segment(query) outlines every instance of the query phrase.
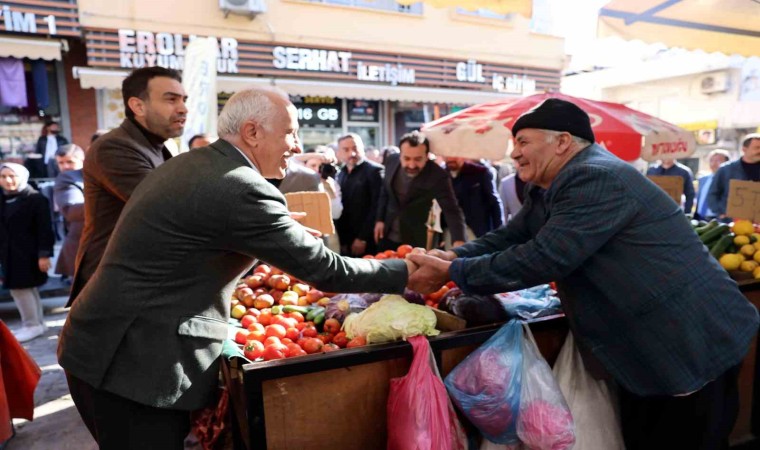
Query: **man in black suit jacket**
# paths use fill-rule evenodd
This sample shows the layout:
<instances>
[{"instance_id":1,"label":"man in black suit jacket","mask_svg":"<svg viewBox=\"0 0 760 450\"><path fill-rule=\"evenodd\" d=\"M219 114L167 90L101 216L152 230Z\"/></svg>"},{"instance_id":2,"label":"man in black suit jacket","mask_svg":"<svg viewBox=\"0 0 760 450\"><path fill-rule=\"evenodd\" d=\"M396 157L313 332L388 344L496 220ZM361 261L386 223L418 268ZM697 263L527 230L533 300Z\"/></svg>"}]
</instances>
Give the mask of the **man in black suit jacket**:
<instances>
[{"instance_id":1,"label":"man in black suit jacket","mask_svg":"<svg viewBox=\"0 0 760 450\"><path fill-rule=\"evenodd\" d=\"M448 173L429 159L429 144L426 137L417 130L401 137L399 154L390 156L386 162L387 173L381 191L374 234L380 250L395 249L401 244L409 244L416 247L426 247L427 239L427 231L426 224L433 200L436 199L442 210L452 236L453 246L462 245L465 241L465 222L463 213L458 204Z\"/></svg>"},{"instance_id":2,"label":"man in black suit jacket","mask_svg":"<svg viewBox=\"0 0 760 450\"><path fill-rule=\"evenodd\" d=\"M33 174L32 178L41 177L54 178L58 175L59 171L56 161L55 156L56 151L70 142L66 138L60 135L60 125L51 119L45 122L41 136L38 140L36 146L36 153L42 155L42 166L44 166L44 173L41 173L36 176Z\"/></svg>"},{"instance_id":3,"label":"man in black suit jacket","mask_svg":"<svg viewBox=\"0 0 760 450\"><path fill-rule=\"evenodd\" d=\"M500 227L503 223L503 210L500 198L496 190L491 170L483 165L472 162L459 157L445 157L446 167L451 175L453 187L459 204L463 211L467 226L471 229L475 236L479 237L492 230Z\"/></svg>"},{"instance_id":4,"label":"man in black suit jacket","mask_svg":"<svg viewBox=\"0 0 760 450\"><path fill-rule=\"evenodd\" d=\"M341 254L352 256L361 256L375 253L375 243L373 239L373 232L378 202L380 195L384 173L384 166L366 159L363 141L359 135L350 133L339 138L337 157L345 165L336 177L342 193L343 210L341 216L335 223L340 242Z\"/></svg>"}]
</instances>

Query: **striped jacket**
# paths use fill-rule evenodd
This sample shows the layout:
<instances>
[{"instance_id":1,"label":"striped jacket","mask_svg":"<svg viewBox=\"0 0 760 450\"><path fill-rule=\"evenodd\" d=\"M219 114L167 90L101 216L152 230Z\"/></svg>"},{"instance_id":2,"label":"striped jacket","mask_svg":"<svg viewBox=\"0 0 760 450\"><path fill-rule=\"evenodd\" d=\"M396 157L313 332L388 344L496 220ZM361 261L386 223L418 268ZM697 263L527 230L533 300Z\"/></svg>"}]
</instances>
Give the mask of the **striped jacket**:
<instances>
[{"instance_id":1,"label":"striped jacket","mask_svg":"<svg viewBox=\"0 0 760 450\"><path fill-rule=\"evenodd\" d=\"M638 395L675 395L695 391L742 360L758 327L758 312L740 292L736 284L710 255L694 233L680 208L661 190L632 167L597 145L592 145L581 152L565 165L545 193L536 189L529 190L524 207L507 225L455 250L459 257L451 265L450 276L465 292L483 294L516 290L555 280L565 295L564 304L568 319L578 341L624 388Z\"/></svg>"}]
</instances>

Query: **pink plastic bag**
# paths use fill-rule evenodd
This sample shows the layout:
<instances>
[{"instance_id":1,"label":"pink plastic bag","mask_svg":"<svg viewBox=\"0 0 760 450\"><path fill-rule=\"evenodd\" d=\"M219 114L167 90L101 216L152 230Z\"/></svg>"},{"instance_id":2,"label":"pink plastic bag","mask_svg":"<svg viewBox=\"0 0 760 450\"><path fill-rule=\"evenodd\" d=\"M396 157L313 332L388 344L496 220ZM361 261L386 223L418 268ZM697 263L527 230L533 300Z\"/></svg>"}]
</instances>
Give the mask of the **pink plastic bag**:
<instances>
[{"instance_id":1,"label":"pink plastic bag","mask_svg":"<svg viewBox=\"0 0 760 450\"><path fill-rule=\"evenodd\" d=\"M457 450L463 447L454 431L459 425L458 420L450 407L447 392L440 378L431 368L429 343L424 336L416 336L409 339L414 351L413 360L408 374L403 377L391 379L387 411L388 435L387 450Z\"/></svg>"}]
</instances>

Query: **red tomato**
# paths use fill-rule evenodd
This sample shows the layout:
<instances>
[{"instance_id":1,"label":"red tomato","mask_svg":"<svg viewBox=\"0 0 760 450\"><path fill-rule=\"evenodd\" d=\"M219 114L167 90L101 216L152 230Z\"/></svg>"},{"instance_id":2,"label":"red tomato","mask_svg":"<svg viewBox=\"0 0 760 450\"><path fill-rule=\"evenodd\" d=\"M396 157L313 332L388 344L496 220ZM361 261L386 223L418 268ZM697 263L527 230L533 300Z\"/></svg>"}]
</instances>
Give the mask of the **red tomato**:
<instances>
[{"instance_id":1,"label":"red tomato","mask_svg":"<svg viewBox=\"0 0 760 450\"><path fill-rule=\"evenodd\" d=\"M379 254L375 255L375 259L382 260L387 259L387 256L383 253L377 253Z\"/></svg>"},{"instance_id":2,"label":"red tomato","mask_svg":"<svg viewBox=\"0 0 760 450\"><path fill-rule=\"evenodd\" d=\"M257 318L260 315L261 311L255 308L251 307L246 310L246 315L251 315Z\"/></svg>"},{"instance_id":3,"label":"red tomato","mask_svg":"<svg viewBox=\"0 0 760 450\"><path fill-rule=\"evenodd\" d=\"M265 326L259 323L252 323L248 328L249 331L261 331L263 334L265 330Z\"/></svg>"},{"instance_id":4,"label":"red tomato","mask_svg":"<svg viewBox=\"0 0 760 450\"><path fill-rule=\"evenodd\" d=\"M325 344L332 342L333 335L329 333L320 333L317 335L317 339L319 339Z\"/></svg>"},{"instance_id":5,"label":"red tomato","mask_svg":"<svg viewBox=\"0 0 760 450\"><path fill-rule=\"evenodd\" d=\"M284 338L286 335L286 328L283 326L278 324L274 324L266 327L265 329L265 333L267 337L274 336L280 339Z\"/></svg>"},{"instance_id":6,"label":"red tomato","mask_svg":"<svg viewBox=\"0 0 760 450\"><path fill-rule=\"evenodd\" d=\"M370 255L365 255L361 258L366 259L375 259L374 256Z\"/></svg>"},{"instance_id":7,"label":"red tomato","mask_svg":"<svg viewBox=\"0 0 760 450\"><path fill-rule=\"evenodd\" d=\"M244 349L244 356L251 360L255 360L262 356L265 348L263 344L259 341L255 340L251 340L246 343Z\"/></svg>"},{"instance_id":8,"label":"red tomato","mask_svg":"<svg viewBox=\"0 0 760 450\"><path fill-rule=\"evenodd\" d=\"M396 256L396 252L392 250L387 250L383 252L387 258L395 258Z\"/></svg>"},{"instance_id":9,"label":"red tomato","mask_svg":"<svg viewBox=\"0 0 760 450\"><path fill-rule=\"evenodd\" d=\"M322 349L323 352L329 352L333 351L340 350L340 347L333 343L328 343L324 345Z\"/></svg>"},{"instance_id":10,"label":"red tomato","mask_svg":"<svg viewBox=\"0 0 760 450\"><path fill-rule=\"evenodd\" d=\"M324 331L333 334L335 334L339 332L341 328L341 324L340 323L337 319L332 318L326 320L323 326Z\"/></svg>"},{"instance_id":11,"label":"red tomato","mask_svg":"<svg viewBox=\"0 0 760 450\"><path fill-rule=\"evenodd\" d=\"M300 331L302 331L307 325L307 324L303 322L298 322L295 328Z\"/></svg>"},{"instance_id":12,"label":"red tomato","mask_svg":"<svg viewBox=\"0 0 760 450\"><path fill-rule=\"evenodd\" d=\"M347 347L348 348L350 348L362 346L366 345L366 338L359 336L355 337L355 338L348 342Z\"/></svg>"},{"instance_id":13,"label":"red tomato","mask_svg":"<svg viewBox=\"0 0 760 450\"><path fill-rule=\"evenodd\" d=\"M407 244L403 244L398 247L396 252L397 252L398 257L403 258L413 250L412 246Z\"/></svg>"},{"instance_id":14,"label":"red tomato","mask_svg":"<svg viewBox=\"0 0 760 450\"><path fill-rule=\"evenodd\" d=\"M290 357L294 357L307 355L307 354L303 349L299 348L300 349L294 349Z\"/></svg>"},{"instance_id":15,"label":"red tomato","mask_svg":"<svg viewBox=\"0 0 760 450\"><path fill-rule=\"evenodd\" d=\"M339 332L333 337L332 342L341 348L345 348L347 345L349 341L346 336L346 333L341 331L342 332Z\"/></svg>"},{"instance_id":16,"label":"red tomato","mask_svg":"<svg viewBox=\"0 0 760 450\"><path fill-rule=\"evenodd\" d=\"M301 337L296 342L299 346L303 348L307 340L311 338Z\"/></svg>"},{"instance_id":17,"label":"red tomato","mask_svg":"<svg viewBox=\"0 0 760 450\"><path fill-rule=\"evenodd\" d=\"M298 329L293 327L286 329L286 338L288 338L294 341L297 341L300 335L300 333Z\"/></svg>"},{"instance_id":18,"label":"red tomato","mask_svg":"<svg viewBox=\"0 0 760 450\"><path fill-rule=\"evenodd\" d=\"M281 347L277 346L270 346L265 348L262 354L264 360L267 361L285 358L285 351Z\"/></svg>"},{"instance_id":19,"label":"red tomato","mask_svg":"<svg viewBox=\"0 0 760 450\"><path fill-rule=\"evenodd\" d=\"M257 323L257 318L251 315L246 315L241 318L241 323L242 327L248 329L252 323Z\"/></svg>"},{"instance_id":20,"label":"red tomato","mask_svg":"<svg viewBox=\"0 0 760 450\"><path fill-rule=\"evenodd\" d=\"M299 345L294 343L291 343L286 345L287 346L286 357L291 357L299 355L297 354L304 351L303 350Z\"/></svg>"},{"instance_id":21,"label":"red tomato","mask_svg":"<svg viewBox=\"0 0 760 450\"><path fill-rule=\"evenodd\" d=\"M323 346L324 345L322 341L316 338L310 338L305 341L303 348L306 352L310 354L317 353L321 351Z\"/></svg>"},{"instance_id":22,"label":"red tomato","mask_svg":"<svg viewBox=\"0 0 760 450\"><path fill-rule=\"evenodd\" d=\"M283 326L283 327L287 328L286 324L286 320L287 320L284 316L280 315L273 315L271 321L270 325L275 325L275 324Z\"/></svg>"},{"instance_id":23,"label":"red tomato","mask_svg":"<svg viewBox=\"0 0 760 450\"><path fill-rule=\"evenodd\" d=\"M302 330L302 335L305 337L311 338L315 338L318 334L317 328L313 327L307 327Z\"/></svg>"},{"instance_id":24,"label":"red tomato","mask_svg":"<svg viewBox=\"0 0 760 450\"><path fill-rule=\"evenodd\" d=\"M294 341L286 337L286 338L281 339L281 342L282 344L287 346L289 344L294 343Z\"/></svg>"},{"instance_id":25,"label":"red tomato","mask_svg":"<svg viewBox=\"0 0 760 450\"><path fill-rule=\"evenodd\" d=\"M246 338L246 341L255 340L263 343L266 338L265 332L262 330L255 330L253 331L249 331Z\"/></svg>"},{"instance_id":26,"label":"red tomato","mask_svg":"<svg viewBox=\"0 0 760 450\"><path fill-rule=\"evenodd\" d=\"M266 348L267 347L275 345L282 345L282 344L279 338L272 336L265 338L264 344Z\"/></svg>"},{"instance_id":27,"label":"red tomato","mask_svg":"<svg viewBox=\"0 0 760 450\"><path fill-rule=\"evenodd\" d=\"M299 312L293 312L285 314L286 317L291 319L295 319L297 323L305 322L304 321L304 315Z\"/></svg>"},{"instance_id":28,"label":"red tomato","mask_svg":"<svg viewBox=\"0 0 760 450\"><path fill-rule=\"evenodd\" d=\"M246 342L248 334L248 330L240 330L236 332L235 338L235 342L243 346Z\"/></svg>"},{"instance_id":29,"label":"red tomato","mask_svg":"<svg viewBox=\"0 0 760 450\"><path fill-rule=\"evenodd\" d=\"M450 282L446 283L446 287L450 289L455 289L453 288L457 287L457 284L452 281L448 281Z\"/></svg>"},{"instance_id":30,"label":"red tomato","mask_svg":"<svg viewBox=\"0 0 760 450\"><path fill-rule=\"evenodd\" d=\"M258 318L258 322L265 326L271 325L272 321L272 313L268 311L266 312L265 313L263 309L262 311Z\"/></svg>"}]
</instances>

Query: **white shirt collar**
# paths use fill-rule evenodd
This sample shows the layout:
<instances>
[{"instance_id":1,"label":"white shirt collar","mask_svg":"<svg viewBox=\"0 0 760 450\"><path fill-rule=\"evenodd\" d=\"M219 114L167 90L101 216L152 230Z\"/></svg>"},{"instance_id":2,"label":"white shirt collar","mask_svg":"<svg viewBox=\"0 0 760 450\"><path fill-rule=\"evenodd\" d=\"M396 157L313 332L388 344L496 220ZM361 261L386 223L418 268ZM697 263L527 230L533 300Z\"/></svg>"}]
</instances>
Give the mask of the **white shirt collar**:
<instances>
[{"instance_id":1,"label":"white shirt collar","mask_svg":"<svg viewBox=\"0 0 760 450\"><path fill-rule=\"evenodd\" d=\"M258 168L253 163L245 153L236 146L235 145L230 143L245 159L250 167L258 173L260 174L260 172Z\"/></svg>"}]
</instances>

